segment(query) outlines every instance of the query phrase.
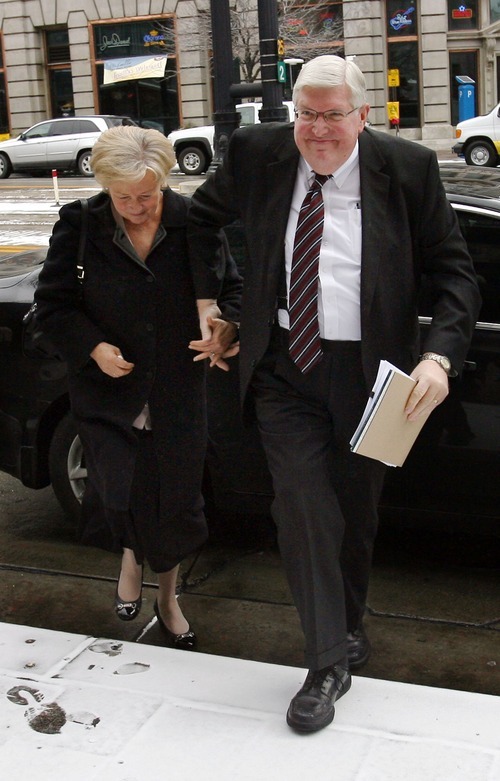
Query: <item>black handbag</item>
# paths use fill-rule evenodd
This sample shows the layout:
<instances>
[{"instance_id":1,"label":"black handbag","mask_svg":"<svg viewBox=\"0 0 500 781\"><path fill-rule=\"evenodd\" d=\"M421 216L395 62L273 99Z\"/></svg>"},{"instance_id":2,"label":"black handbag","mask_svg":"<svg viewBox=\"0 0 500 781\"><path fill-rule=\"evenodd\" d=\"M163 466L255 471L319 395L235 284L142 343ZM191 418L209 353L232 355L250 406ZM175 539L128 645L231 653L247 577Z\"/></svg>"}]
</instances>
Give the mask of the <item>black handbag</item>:
<instances>
[{"instance_id":1,"label":"black handbag","mask_svg":"<svg viewBox=\"0 0 500 781\"><path fill-rule=\"evenodd\" d=\"M37 322L37 303L33 302L30 308L23 318L23 328L22 339L24 356L47 360L64 360L57 349L40 328ZM85 199L80 199L82 210L82 216L77 259L77 277L80 284L83 284L84 276L84 257L87 233L88 213L88 201Z\"/></svg>"}]
</instances>

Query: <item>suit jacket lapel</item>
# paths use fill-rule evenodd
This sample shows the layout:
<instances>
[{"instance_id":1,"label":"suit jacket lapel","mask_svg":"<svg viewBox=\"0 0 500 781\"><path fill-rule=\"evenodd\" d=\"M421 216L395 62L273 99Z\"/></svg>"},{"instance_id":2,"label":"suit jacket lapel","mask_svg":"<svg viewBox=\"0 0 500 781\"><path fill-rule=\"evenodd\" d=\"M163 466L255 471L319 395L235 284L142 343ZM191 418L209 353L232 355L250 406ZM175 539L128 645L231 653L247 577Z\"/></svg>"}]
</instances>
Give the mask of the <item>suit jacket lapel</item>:
<instances>
[{"instance_id":1,"label":"suit jacket lapel","mask_svg":"<svg viewBox=\"0 0 500 781\"><path fill-rule=\"evenodd\" d=\"M386 226L390 183L390 177L383 172L385 160L376 143L376 139L371 131L364 130L360 135L359 143L360 178L362 211L362 259L361 282L361 319L367 316L370 309L379 269L380 256L384 246L384 224Z\"/></svg>"},{"instance_id":2,"label":"suit jacket lapel","mask_svg":"<svg viewBox=\"0 0 500 781\"><path fill-rule=\"evenodd\" d=\"M291 132L272 151L272 160L268 163L265 172L267 201L266 210L265 231L268 238L268 255L269 271L271 275L280 274L284 266L284 240L294 188L299 158L299 154L293 138L293 127Z\"/></svg>"}]
</instances>

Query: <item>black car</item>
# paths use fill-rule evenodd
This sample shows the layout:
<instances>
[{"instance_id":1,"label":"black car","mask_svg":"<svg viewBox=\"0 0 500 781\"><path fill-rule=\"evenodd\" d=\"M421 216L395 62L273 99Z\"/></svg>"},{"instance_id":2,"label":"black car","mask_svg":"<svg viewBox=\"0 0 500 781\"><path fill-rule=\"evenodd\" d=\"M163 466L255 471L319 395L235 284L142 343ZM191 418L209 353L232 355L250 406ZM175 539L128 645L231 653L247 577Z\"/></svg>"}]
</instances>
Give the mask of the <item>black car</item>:
<instances>
[{"instance_id":1,"label":"black car","mask_svg":"<svg viewBox=\"0 0 500 781\"><path fill-rule=\"evenodd\" d=\"M381 504L382 516L402 521L432 518L432 522L463 523L475 531L483 526L500 528L500 335L500 171L477 169L454 163L441 165L442 178L468 244L479 277L483 304L462 377L451 381L450 397L430 417L403 467L389 470ZM0 263L0 470L10 473L32 488L42 488L50 483L69 517L77 517L85 479L83 456L69 408L65 364L55 360L42 360L30 354L30 344L23 344L23 316L29 308L45 251L18 255ZM271 481L256 428L243 428L240 419L236 370L227 373L212 369L208 379L210 441L206 464L206 495L221 514L268 514L272 496ZM244 241L237 224L227 230L234 256L244 265ZM422 333L429 326L431 309L423 283L420 318Z\"/></svg>"}]
</instances>

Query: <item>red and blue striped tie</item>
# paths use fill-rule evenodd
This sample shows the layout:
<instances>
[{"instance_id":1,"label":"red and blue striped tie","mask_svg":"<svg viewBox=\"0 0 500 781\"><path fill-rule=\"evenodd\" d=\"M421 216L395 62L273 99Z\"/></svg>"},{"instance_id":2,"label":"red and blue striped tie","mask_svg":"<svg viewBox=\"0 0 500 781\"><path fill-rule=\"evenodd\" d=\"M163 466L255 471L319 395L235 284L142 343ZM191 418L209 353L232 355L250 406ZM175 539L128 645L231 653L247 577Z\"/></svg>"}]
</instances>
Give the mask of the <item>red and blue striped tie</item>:
<instances>
[{"instance_id":1,"label":"red and blue striped tie","mask_svg":"<svg viewBox=\"0 0 500 781\"><path fill-rule=\"evenodd\" d=\"M318 294L319 259L324 223L324 207L322 193L322 187L330 177L326 175L315 174L315 178L302 204L299 214L294 242L289 293L289 315L290 319L289 352L292 359L302 372L306 373L321 361L323 355L321 347L318 319L318 308L317 304Z\"/></svg>"}]
</instances>

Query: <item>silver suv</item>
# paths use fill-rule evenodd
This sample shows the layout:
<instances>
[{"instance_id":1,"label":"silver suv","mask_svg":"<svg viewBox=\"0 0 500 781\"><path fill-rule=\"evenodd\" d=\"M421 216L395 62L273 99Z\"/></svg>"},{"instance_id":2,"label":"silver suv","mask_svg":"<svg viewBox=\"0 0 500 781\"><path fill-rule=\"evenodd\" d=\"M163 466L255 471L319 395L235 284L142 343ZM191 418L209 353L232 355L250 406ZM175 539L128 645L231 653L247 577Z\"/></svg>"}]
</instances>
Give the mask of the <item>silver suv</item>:
<instances>
[{"instance_id":1,"label":"silver suv","mask_svg":"<svg viewBox=\"0 0 500 781\"><path fill-rule=\"evenodd\" d=\"M118 125L136 125L131 118L111 115L94 115L52 119L38 123L15 138L0 143L0 179L8 178L12 172L49 171L53 169L64 171L76 171L83 176L92 176L90 165L91 148L101 133L110 127Z\"/></svg>"}]
</instances>

